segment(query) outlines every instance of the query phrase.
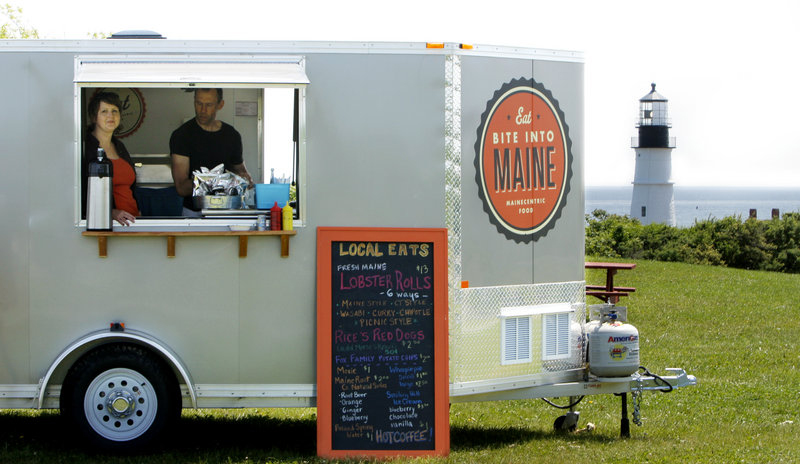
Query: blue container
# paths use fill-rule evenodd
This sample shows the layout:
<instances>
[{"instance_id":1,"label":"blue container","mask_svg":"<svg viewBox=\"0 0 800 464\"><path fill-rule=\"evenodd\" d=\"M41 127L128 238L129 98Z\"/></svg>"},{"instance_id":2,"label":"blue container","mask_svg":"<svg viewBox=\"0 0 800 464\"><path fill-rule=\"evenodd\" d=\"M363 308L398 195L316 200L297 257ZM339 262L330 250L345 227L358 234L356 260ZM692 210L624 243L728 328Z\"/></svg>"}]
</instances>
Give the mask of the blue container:
<instances>
[{"instance_id":1,"label":"blue container","mask_svg":"<svg viewBox=\"0 0 800 464\"><path fill-rule=\"evenodd\" d=\"M283 208L289 202L289 196L290 184L256 184L255 188L256 192L255 199L257 209L270 209L276 201L279 207Z\"/></svg>"}]
</instances>

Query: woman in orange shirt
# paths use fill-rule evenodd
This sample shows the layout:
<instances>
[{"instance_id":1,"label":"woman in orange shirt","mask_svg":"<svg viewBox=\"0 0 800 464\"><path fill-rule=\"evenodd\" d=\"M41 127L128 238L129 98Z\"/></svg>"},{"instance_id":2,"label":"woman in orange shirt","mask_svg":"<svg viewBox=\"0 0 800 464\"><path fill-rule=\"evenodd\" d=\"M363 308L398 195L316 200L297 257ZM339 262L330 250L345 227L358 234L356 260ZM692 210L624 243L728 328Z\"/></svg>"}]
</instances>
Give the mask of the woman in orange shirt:
<instances>
[{"instance_id":1,"label":"woman in orange shirt","mask_svg":"<svg viewBox=\"0 0 800 464\"><path fill-rule=\"evenodd\" d=\"M121 119L120 111L122 104L118 96L110 92L99 92L92 97L88 106L88 112L91 123L85 140L84 161L84 193L86 189L86 177L88 162L97 157L97 148L103 148L108 159L113 163L113 197L112 218L121 224L127 226L134 222L136 217L140 215L137 203L133 194L136 176L132 160L124 144L113 135L120 123Z\"/></svg>"}]
</instances>

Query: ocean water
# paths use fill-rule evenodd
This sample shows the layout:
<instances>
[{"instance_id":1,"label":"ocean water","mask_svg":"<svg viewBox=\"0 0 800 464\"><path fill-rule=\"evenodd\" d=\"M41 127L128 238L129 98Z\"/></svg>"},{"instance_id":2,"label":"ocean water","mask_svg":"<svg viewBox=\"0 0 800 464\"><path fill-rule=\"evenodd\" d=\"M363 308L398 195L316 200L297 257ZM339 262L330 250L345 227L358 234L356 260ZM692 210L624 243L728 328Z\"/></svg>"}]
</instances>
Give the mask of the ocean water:
<instances>
[{"instance_id":1,"label":"ocean water","mask_svg":"<svg viewBox=\"0 0 800 464\"><path fill-rule=\"evenodd\" d=\"M684 187L675 185L674 190L676 220L678 227L691 227L696 220L712 218L720 219L728 216L739 215L746 220L751 209L757 209L757 219L771 219L772 209L777 208L781 215L787 212L800 212L800 188L745 187L741 188L721 187ZM596 209L603 209L612 214L629 215L632 190L632 185L621 187L586 187L585 212L589 214Z\"/></svg>"}]
</instances>

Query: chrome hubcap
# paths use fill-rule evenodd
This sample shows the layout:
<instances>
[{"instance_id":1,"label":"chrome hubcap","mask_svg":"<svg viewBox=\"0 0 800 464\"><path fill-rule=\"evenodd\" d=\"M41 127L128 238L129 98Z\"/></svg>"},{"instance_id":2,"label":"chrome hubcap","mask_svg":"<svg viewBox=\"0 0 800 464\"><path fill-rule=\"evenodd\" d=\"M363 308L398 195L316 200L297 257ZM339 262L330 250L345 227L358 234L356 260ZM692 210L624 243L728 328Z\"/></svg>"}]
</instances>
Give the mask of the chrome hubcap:
<instances>
[{"instance_id":1,"label":"chrome hubcap","mask_svg":"<svg viewBox=\"0 0 800 464\"><path fill-rule=\"evenodd\" d=\"M138 437L147 431L153 423L157 413L158 405L157 396L148 379L136 371L123 368L119 368L106 371L97 376L87 389L84 398L84 411L89 424L98 434L112 441L128 441Z\"/></svg>"},{"instance_id":2,"label":"chrome hubcap","mask_svg":"<svg viewBox=\"0 0 800 464\"><path fill-rule=\"evenodd\" d=\"M127 391L117 391L110 395L107 404L107 410L113 415L117 417L125 417L131 415L135 409L135 403L131 394Z\"/></svg>"}]
</instances>

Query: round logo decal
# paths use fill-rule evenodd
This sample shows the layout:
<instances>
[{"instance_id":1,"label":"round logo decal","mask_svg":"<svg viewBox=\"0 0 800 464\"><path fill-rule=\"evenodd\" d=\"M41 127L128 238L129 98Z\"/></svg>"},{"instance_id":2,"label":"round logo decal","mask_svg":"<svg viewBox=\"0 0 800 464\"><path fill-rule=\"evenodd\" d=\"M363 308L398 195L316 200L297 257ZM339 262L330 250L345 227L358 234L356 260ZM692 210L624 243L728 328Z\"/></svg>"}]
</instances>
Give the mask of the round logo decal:
<instances>
[{"instance_id":1,"label":"round logo decal","mask_svg":"<svg viewBox=\"0 0 800 464\"><path fill-rule=\"evenodd\" d=\"M546 234L560 215L568 194L572 160L571 145L563 113L549 91L531 79L518 79L503 85L488 103L479 128L476 146L476 179L485 210L500 232L518 242L528 242Z\"/></svg>"}]
</instances>

